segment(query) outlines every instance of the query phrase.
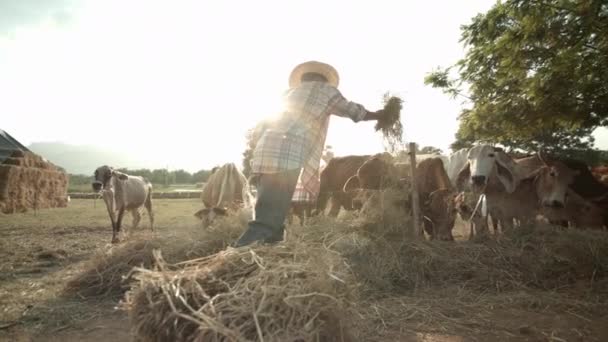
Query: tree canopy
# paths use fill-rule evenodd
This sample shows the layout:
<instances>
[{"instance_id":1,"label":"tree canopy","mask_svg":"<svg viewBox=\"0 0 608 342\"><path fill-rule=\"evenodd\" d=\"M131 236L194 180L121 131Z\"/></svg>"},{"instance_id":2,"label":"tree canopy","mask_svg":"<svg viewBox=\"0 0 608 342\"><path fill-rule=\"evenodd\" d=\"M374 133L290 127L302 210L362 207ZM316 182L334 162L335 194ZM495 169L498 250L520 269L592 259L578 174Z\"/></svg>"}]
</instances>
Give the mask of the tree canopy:
<instances>
[{"instance_id":1,"label":"tree canopy","mask_svg":"<svg viewBox=\"0 0 608 342\"><path fill-rule=\"evenodd\" d=\"M498 3L486 13L477 15L469 25L463 25L461 39L467 50L464 58L451 67L436 70L425 77L425 83L440 88L454 97L461 95L469 100L471 106L460 113L460 125L452 149L465 147L475 142L488 142L531 151L541 148L558 153L565 151L590 148L593 144L592 131L608 123L608 3L604 0L510 0ZM456 71L457 77L451 78L451 70Z\"/></svg>"}]
</instances>

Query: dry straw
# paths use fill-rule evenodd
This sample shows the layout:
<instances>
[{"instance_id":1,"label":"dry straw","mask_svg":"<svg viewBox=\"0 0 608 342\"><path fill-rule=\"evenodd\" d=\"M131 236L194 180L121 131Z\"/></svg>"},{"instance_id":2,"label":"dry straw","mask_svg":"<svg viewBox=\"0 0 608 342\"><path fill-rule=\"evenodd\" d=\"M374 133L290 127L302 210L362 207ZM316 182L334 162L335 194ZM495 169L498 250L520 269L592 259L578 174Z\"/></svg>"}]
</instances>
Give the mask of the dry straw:
<instances>
[{"instance_id":1,"label":"dry straw","mask_svg":"<svg viewBox=\"0 0 608 342\"><path fill-rule=\"evenodd\" d=\"M156 266L153 270L137 268L136 278L138 283L126 296L125 306L129 311L134 333L142 341L153 341L341 341L350 340L347 323L349 305L356 287L351 275L344 266L344 262L340 256L329 252L319 244L303 245L297 242L276 246L259 246L252 248L228 249L211 256L173 265L165 264L159 253L155 254Z\"/></svg>"},{"instance_id":2,"label":"dry straw","mask_svg":"<svg viewBox=\"0 0 608 342\"><path fill-rule=\"evenodd\" d=\"M401 120L401 113L403 100L396 96L392 96L388 93L383 95L383 100L384 106L382 112L383 115L379 118L375 126L375 131L381 131L385 141L388 145L389 151L397 151L398 149L403 147L403 128Z\"/></svg>"},{"instance_id":3,"label":"dry straw","mask_svg":"<svg viewBox=\"0 0 608 342\"><path fill-rule=\"evenodd\" d=\"M112 281L97 284L96 291L116 283L112 273L130 277L116 290L120 293L129 288L123 306L129 313L134 336L141 341L309 341L378 340L380 331L404 329L451 332L456 331L475 332L477 328L491 330L494 323L487 314L497 308L514 308L562 312L588 317L607 312L608 287L608 236L605 232L566 230L541 227L532 230L520 229L508 232L499 239L487 239L468 242L415 241L404 238L403 230L411 228L411 219L402 198L386 191L371 194L360 214L349 213L338 218L312 217L304 228L297 225L288 227L287 241L273 246L254 246L236 249L226 248L242 230L242 224L228 221L212 226L210 232L151 244L143 249L128 244L123 247L135 254L146 250L144 261L131 274L128 251L109 262L99 263L94 272ZM128 265L109 267L122 262Z\"/></svg>"},{"instance_id":4,"label":"dry straw","mask_svg":"<svg viewBox=\"0 0 608 342\"><path fill-rule=\"evenodd\" d=\"M244 228L236 217L231 217L224 220L219 221L217 225L209 227L204 230L199 227L186 228L181 226L178 231L173 232L176 236L150 239L135 238L120 246L115 247L106 252L101 252L84 266L84 270L68 281L63 293L69 296L76 294L80 297L113 297L120 296L129 289L132 282L131 272L134 267L145 267L150 268L154 266L153 249L160 249L169 262L179 262L216 253L224 249L231 243L236 240Z\"/></svg>"}]
</instances>

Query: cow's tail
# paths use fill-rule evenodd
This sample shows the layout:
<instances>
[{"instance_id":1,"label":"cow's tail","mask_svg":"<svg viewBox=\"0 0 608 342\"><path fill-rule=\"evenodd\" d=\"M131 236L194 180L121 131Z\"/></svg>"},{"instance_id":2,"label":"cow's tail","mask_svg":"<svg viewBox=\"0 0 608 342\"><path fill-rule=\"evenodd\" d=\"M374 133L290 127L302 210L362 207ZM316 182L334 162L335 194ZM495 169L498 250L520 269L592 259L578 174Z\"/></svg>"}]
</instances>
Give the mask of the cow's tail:
<instances>
[{"instance_id":1,"label":"cow's tail","mask_svg":"<svg viewBox=\"0 0 608 342\"><path fill-rule=\"evenodd\" d=\"M147 195L145 201L145 205L151 207L152 201L152 191L153 193L152 185L148 180L146 183L147 191Z\"/></svg>"}]
</instances>

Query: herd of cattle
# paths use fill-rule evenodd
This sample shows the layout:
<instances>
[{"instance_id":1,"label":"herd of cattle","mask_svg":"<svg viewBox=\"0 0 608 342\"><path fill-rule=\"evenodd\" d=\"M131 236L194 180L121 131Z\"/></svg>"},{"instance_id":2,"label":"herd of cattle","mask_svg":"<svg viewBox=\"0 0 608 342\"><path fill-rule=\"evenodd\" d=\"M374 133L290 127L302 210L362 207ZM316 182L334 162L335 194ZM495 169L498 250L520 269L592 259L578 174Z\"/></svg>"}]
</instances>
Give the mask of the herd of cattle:
<instances>
[{"instance_id":1,"label":"herd of cattle","mask_svg":"<svg viewBox=\"0 0 608 342\"><path fill-rule=\"evenodd\" d=\"M436 155L417 155L415 179L411 178L411 166L406 162L399 162L389 153L336 157L330 160L320 173L320 194L315 202L293 201L289 221L295 213L303 224L305 217L325 214L336 217L340 210L361 210L372 193L388 189L403 191L406 198L410 198L411 184L415 182L419 195L424 229L430 239L453 240L452 231L457 215L470 224L470 237L489 230L489 217L494 233L511 229L516 226L534 224L540 220L567 227L601 229L608 227L608 184L608 168L602 167L591 168L577 160L550 157L542 153L521 157L511 156L500 148L489 145L478 145L471 148L460 150L448 156ZM117 242L124 211L131 211L135 228L140 220L139 207L147 208L151 229L154 221L151 200L152 185L142 178L121 173L103 165L95 171L94 190L100 192L107 206L113 229L113 242ZM203 208L194 214L207 226L217 217L238 211L252 215L255 200L246 178L231 162L214 169L201 194ZM409 210L408 200L394 204Z\"/></svg>"}]
</instances>

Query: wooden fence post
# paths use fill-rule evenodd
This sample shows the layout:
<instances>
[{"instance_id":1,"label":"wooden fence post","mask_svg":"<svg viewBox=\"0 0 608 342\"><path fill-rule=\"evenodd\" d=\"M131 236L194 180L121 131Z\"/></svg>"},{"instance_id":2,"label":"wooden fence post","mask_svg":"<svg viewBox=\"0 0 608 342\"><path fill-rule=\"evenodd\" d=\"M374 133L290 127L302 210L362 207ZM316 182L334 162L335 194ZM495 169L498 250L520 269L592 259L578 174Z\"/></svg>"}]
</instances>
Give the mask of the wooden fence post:
<instances>
[{"instance_id":1,"label":"wooden fence post","mask_svg":"<svg viewBox=\"0 0 608 342\"><path fill-rule=\"evenodd\" d=\"M424 235L421 224L421 220L419 199L419 195L417 187L416 178L416 143L409 143L409 152L411 172L412 184L411 194L412 202L412 207L414 230L414 234L413 234L416 238L420 238Z\"/></svg>"}]
</instances>

